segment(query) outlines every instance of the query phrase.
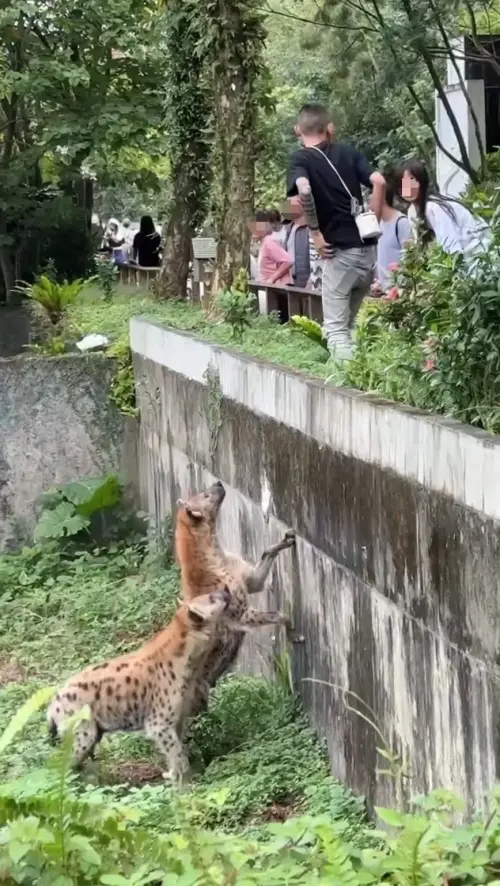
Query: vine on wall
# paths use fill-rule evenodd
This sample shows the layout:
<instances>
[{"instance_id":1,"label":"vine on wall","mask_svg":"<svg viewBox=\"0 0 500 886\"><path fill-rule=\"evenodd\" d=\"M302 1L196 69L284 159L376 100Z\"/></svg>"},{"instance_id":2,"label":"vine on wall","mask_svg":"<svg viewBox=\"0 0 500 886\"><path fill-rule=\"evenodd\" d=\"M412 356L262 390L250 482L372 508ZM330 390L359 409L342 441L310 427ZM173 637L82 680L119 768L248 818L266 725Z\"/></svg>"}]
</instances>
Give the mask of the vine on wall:
<instances>
[{"instance_id":1,"label":"vine on wall","mask_svg":"<svg viewBox=\"0 0 500 886\"><path fill-rule=\"evenodd\" d=\"M205 381L207 386L207 399L208 403L207 414L210 435L209 450L212 462L214 461L217 449L219 434L222 427L222 417L223 395L219 373L216 367L209 363L203 375Z\"/></svg>"}]
</instances>

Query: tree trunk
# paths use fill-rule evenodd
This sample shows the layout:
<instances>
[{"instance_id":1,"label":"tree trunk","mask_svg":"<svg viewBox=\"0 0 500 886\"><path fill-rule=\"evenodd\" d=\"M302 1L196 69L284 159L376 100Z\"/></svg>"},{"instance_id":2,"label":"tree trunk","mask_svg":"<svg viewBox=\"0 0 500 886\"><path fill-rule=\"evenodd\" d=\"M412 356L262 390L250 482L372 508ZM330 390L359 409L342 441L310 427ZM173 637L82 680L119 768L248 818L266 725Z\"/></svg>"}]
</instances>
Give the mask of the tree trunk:
<instances>
[{"instance_id":1,"label":"tree trunk","mask_svg":"<svg viewBox=\"0 0 500 886\"><path fill-rule=\"evenodd\" d=\"M257 94L258 79L263 69L262 51L265 38L261 11L255 0L220 0L211 6L207 29L210 33L215 97L215 148L218 177L217 187L218 207L216 219L218 250L212 290L212 297L221 289L231 287L241 267L248 270L250 238L248 225L253 213L256 149L256 126L258 109Z\"/></svg>"},{"instance_id":2,"label":"tree trunk","mask_svg":"<svg viewBox=\"0 0 500 886\"><path fill-rule=\"evenodd\" d=\"M202 47L203 37L199 4L193 0L169 0L165 13L166 45L166 119L167 147L171 165L172 196L166 228L162 267L158 282L157 295L166 298L186 298L192 237L205 220L209 197L212 174L210 168L211 140L208 134L212 97L206 75L206 51Z\"/></svg>"},{"instance_id":3,"label":"tree trunk","mask_svg":"<svg viewBox=\"0 0 500 886\"><path fill-rule=\"evenodd\" d=\"M14 289L16 281L15 267L14 266L13 257L10 251L7 247L0 247L0 267L2 275L5 295L5 300L7 304L17 304L19 300L19 296L14 293Z\"/></svg>"},{"instance_id":4,"label":"tree trunk","mask_svg":"<svg viewBox=\"0 0 500 886\"><path fill-rule=\"evenodd\" d=\"M244 71L232 73L229 69L227 79L217 98L217 116L220 202L217 227L217 257L213 283L213 293L230 288L241 268L248 268L250 257L250 236L248 224L253 215L255 178L255 111L249 93L248 85L244 80Z\"/></svg>"},{"instance_id":5,"label":"tree trunk","mask_svg":"<svg viewBox=\"0 0 500 886\"><path fill-rule=\"evenodd\" d=\"M165 244L163 254L162 266L158 281L157 294L163 298L185 298L187 294L187 284L191 251L191 240L193 233L189 203L179 198L170 215L165 232Z\"/></svg>"}]
</instances>

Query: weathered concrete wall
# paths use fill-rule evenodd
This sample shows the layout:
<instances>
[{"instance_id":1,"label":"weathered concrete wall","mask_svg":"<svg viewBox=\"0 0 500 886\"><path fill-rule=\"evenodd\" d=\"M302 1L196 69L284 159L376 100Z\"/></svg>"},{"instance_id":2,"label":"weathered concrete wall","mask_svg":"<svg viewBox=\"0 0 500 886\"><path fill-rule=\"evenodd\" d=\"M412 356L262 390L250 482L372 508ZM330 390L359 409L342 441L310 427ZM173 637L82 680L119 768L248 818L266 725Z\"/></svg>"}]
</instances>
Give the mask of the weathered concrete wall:
<instances>
[{"instance_id":1,"label":"weathered concrete wall","mask_svg":"<svg viewBox=\"0 0 500 886\"><path fill-rule=\"evenodd\" d=\"M178 496L201 488L217 476L229 490L219 518L223 545L255 559L291 525L299 533L296 551L281 554L267 599L259 599L262 607L278 603L288 609L307 642L293 651L293 672L311 719L328 743L333 772L380 805L398 799L398 784L376 772L388 765L376 752L383 742L373 727L346 706L358 708L378 726L388 746L399 753L411 770L412 780L404 783L409 794L445 785L479 806L496 779L499 762L500 667L500 440L480 432L347 390L337 390L270 365L257 362L136 318L132 321L131 335L141 412L139 458L143 505L159 518L172 508ZM268 672L273 649L270 629L262 629L252 646L247 640L242 662L254 671Z\"/></svg>"},{"instance_id":2,"label":"weathered concrete wall","mask_svg":"<svg viewBox=\"0 0 500 886\"><path fill-rule=\"evenodd\" d=\"M109 386L114 370L113 362L102 355L85 356L72 355L59 357L17 357L0 360L0 550L13 548L31 538L35 520L36 503L41 493L49 487L87 476L97 476L122 469L134 483L136 433L135 422L128 423L109 399Z\"/></svg>"}]
</instances>

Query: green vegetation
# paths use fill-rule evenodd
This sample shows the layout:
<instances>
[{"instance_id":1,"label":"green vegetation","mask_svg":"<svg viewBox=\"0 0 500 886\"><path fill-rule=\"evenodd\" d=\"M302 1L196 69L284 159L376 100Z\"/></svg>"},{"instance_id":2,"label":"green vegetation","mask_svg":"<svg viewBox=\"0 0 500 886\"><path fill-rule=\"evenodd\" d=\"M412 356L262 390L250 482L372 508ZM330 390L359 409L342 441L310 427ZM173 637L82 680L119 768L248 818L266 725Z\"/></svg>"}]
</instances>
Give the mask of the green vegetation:
<instances>
[{"instance_id":1,"label":"green vegetation","mask_svg":"<svg viewBox=\"0 0 500 886\"><path fill-rule=\"evenodd\" d=\"M247 291L244 286L239 287L237 280L233 289L221 291L216 297L215 306L217 311L225 323L231 327L232 335L233 339L242 342L245 331L250 328L255 317L257 300L255 295Z\"/></svg>"},{"instance_id":2,"label":"green vegetation","mask_svg":"<svg viewBox=\"0 0 500 886\"><path fill-rule=\"evenodd\" d=\"M32 303L40 308L46 315L53 327L58 327L68 306L76 301L85 284L83 280L74 280L71 284L66 281L59 283L46 274L42 274L34 283L20 283L17 288L20 293L29 299Z\"/></svg>"},{"instance_id":3,"label":"green vegetation","mask_svg":"<svg viewBox=\"0 0 500 886\"><path fill-rule=\"evenodd\" d=\"M409 247L388 296L379 300L367 300L360 313L353 361L339 365L329 360L319 325L304 318L294 317L291 324L281 325L272 318L253 315L247 294L236 290L222 294L218 302L223 319L211 319L199 307L184 301L158 301L150 294L140 294L122 287L112 303L105 303L91 290L86 290L68 307L65 320L69 334L77 328L82 334L99 331L107 335L113 344L110 352L119 354L119 365L112 392L113 399L123 411L136 415L134 382L128 340L129 319L135 314L271 362L327 380L333 384L352 387L458 419L497 434L500 430L500 341L497 321L500 299L496 270L496 239L480 264L477 274L471 275L461 257L446 256L436 245L425 251L418 245Z\"/></svg>"},{"instance_id":4,"label":"green vegetation","mask_svg":"<svg viewBox=\"0 0 500 886\"><path fill-rule=\"evenodd\" d=\"M269 867L281 870L277 883L286 882L295 856L279 858L290 839L286 833L273 848L274 824L298 815L323 816L320 820L343 833L357 844L366 842L364 803L332 779L324 750L305 720L287 682L231 676L219 684L213 694L208 713L194 721L187 740L195 778L191 789L180 796L161 778L162 761L152 745L141 736L109 736L102 741L97 759L80 778L70 773L70 744L54 755L47 738L44 711L52 688L86 664L136 648L171 618L177 604L180 577L172 559L172 535L167 525L153 549L143 539L114 542L99 546L77 533L63 543L49 540L16 554L0 556L0 593L3 616L0 631L0 719L10 727L0 741L0 869L15 881L28 884L41 882L88 883L118 883L117 875L138 877L124 882L143 883L138 872L156 869L187 874L188 860L199 877L206 864L211 872L210 884L237 882L224 878L240 857L243 868L256 853L260 873ZM87 484L75 483L51 495L50 500L87 502L87 510L110 500L109 478L84 495ZM327 856L309 860L305 848L299 867L304 872L326 864Z\"/></svg>"},{"instance_id":5,"label":"green vegetation","mask_svg":"<svg viewBox=\"0 0 500 886\"><path fill-rule=\"evenodd\" d=\"M290 318L291 323L296 327L302 331L307 338L322 346L326 350L328 350L328 345L323 333L321 324L305 316L299 315L295 315Z\"/></svg>"},{"instance_id":6,"label":"green vegetation","mask_svg":"<svg viewBox=\"0 0 500 886\"><path fill-rule=\"evenodd\" d=\"M375 392L383 396L455 418L494 433L500 433L500 328L498 322L500 307L500 287L498 281L498 222L493 218L493 240L490 248L472 271L462 256L448 256L437 245L423 251L418 244L407 248L401 267L394 275L394 285L382 300L366 303L360 314L354 360L333 368L332 381Z\"/></svg>"},{"instance_id":7,"label":"green vegetation","mask_svg":"<svg viewBox=\"0 0 500 886\"><path fill-rule=\"evenodd\" d=\"M90 533L93 518L99 517L103 519L106 512L114 508L120 503L122 495L122 486L120 480L112 474L102 478L87 478L83 481L72 482L60 487L48 490L42 497L42 512L35 530L35 541L41 542L53 539L61 541L66 539L78 537L83 533Z\"/></svg>"},{"instance_id":8,"label":"green vegetation","mask_svg":"<svg viewBox=\"0 0 500 886\"><path fill-rule=\"evenodd\" d=\"M43 714L52 686L85 664L135 647L168 620L176 605L178 574L171 560L169 534L153 554L141 543L118 542L107 548L81 549L70 557L53 544L0 558L0 591L3 617L0 629L0 715L7 728L0 741L0 868L4 882L26 884L144 886L148 883L224 886L326 884L369 886L384 882L396 885L435 886L447 882L496 884L499 874L500 804L495 793L486 818L479 817L466 827L461 821L463 804L445 790L417 800L411 813L378 809L380 818L392 831L373 831L365 821L364 804L330 777L325 755L297 706L288 683L232 676L221 682L213 694L208 713L194 721L187 741L195 775L192 787L180 795L160 779L161 763L151 745L139 736L109 736L101 743L98 760L81 777L70 772L71 732L55 755L49 748Z\"/></svg>"},{"instance_id":9,"label":"green vegetation","mask_svg":"<svg viewBox=\"0 0 500 886\"><path fill-rule=\"evenodd\" d=\"M66 316L69 329L76 327L83 334L98 332L107 335L113 344L127 345L129 336L129 322L132 316L141 316L199 336L216 343L242 350L255 356L324 378L328 375L325 351L321 346L307 340L298 332L291 333L290 328L279 325L273 318L256 317L251 326L244 331L241 340L234 339L232 326L217 319L210 321L200 307L181 301L174 300L160 301L150 294L120 286L112 303L104 303L98 294L91 290L85 291L74 305L69 308Z\"/></svg>"}]
</instances>

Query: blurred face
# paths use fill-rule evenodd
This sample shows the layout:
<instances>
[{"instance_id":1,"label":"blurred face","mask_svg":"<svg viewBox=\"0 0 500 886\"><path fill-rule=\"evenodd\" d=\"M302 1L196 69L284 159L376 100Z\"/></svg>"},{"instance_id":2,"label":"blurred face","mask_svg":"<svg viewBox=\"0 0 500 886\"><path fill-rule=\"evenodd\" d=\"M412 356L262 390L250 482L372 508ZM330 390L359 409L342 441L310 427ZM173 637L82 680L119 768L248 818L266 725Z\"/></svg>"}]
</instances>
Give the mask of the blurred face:
<instances>
[{"instance_id":1,"label":"blurred face","mask_svg":"<svg viewBox=\"0 0 500 886\"><path fill-rule=\"evenodd\" d=\"M253 238L260 241L271 231L271 226L268 222L262 221L254 221L249 224L249 229L251 234Z\"/></svg>"},{"instance_id":2,"label":"blurred face","mask_svg":"<svg viewBox=\"0 0 500 886\"><path fill-rule=\"evenodd\" d=\"M420 189L420 185L419 183L408 170L405 170L402 177L401 184L401 196L406 200L411 202L415 201L418 197Z\"/></svg>"}]
</instances>

